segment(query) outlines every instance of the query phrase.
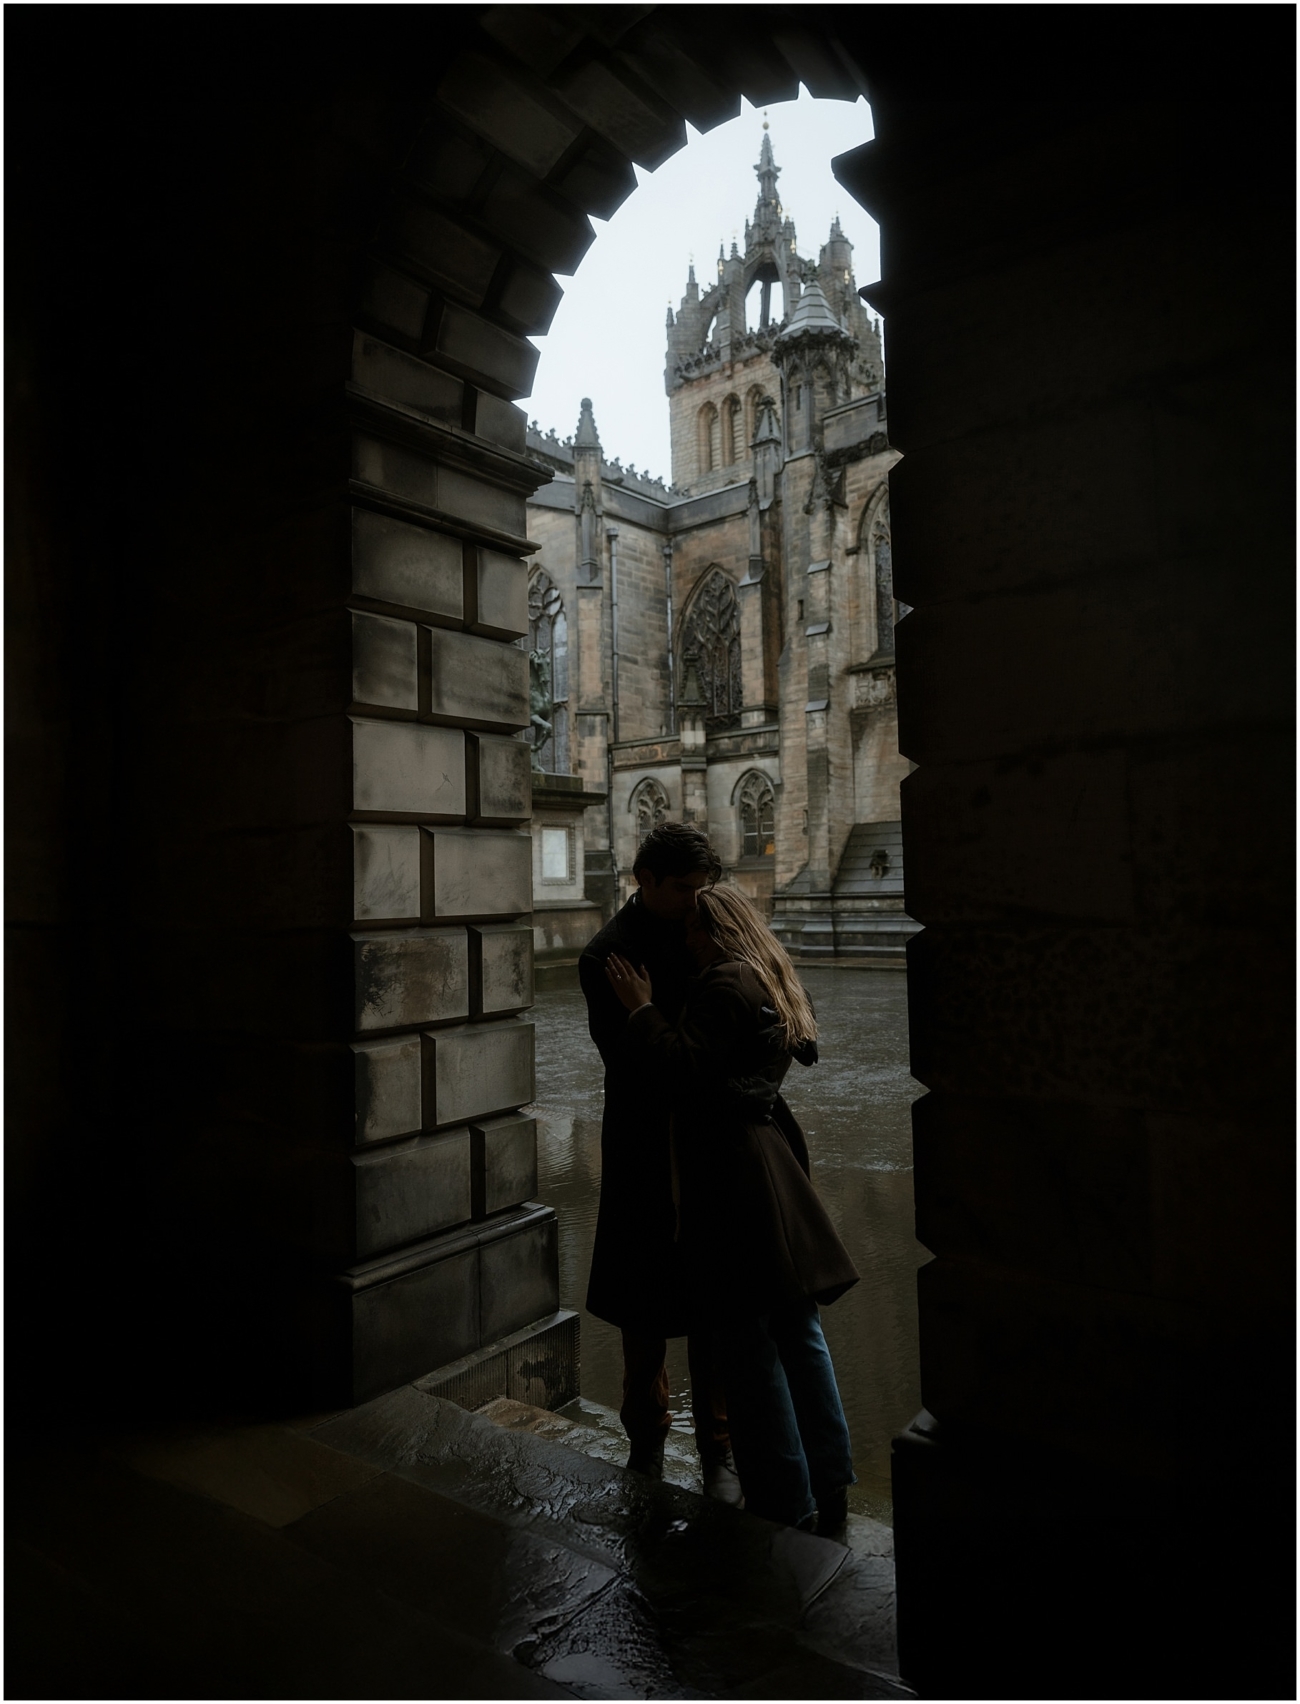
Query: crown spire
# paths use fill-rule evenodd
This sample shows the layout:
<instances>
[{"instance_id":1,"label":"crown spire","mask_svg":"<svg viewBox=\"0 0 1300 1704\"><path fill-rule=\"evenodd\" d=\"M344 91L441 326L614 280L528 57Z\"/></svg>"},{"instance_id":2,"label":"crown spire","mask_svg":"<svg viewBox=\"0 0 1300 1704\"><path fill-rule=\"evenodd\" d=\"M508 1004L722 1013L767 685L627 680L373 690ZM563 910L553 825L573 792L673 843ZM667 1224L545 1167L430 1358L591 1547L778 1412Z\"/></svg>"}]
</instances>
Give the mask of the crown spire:
<instances>
[{"instance_id":1,"label":"crown spire","mask_svg":"<svg viewBox=\"0 0 1300 1704\"><path fill-rule=\"evenodd\" d=\"M759 163L754 168L760 184L760 202L776 203L778 199L776 188L776 180L780 173L780 168L776 166L770 137L764 124Z\"/></svg>"}]
</instances>

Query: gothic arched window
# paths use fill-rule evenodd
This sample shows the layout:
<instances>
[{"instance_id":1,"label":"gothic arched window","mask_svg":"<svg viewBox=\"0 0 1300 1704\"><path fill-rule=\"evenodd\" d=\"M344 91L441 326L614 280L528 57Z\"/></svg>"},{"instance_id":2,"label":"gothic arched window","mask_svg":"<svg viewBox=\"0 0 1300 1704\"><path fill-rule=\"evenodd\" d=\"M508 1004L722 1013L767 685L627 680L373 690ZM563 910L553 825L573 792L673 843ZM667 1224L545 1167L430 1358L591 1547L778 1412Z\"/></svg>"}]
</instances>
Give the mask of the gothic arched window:
<instances>
[{"instance_id":1,"label":"gothic arched window","mask_svg":"<svg viewBox=\"0 0 1300 1704\"><path fill-rule=\"evenodd\" d=\"M719 568L707 572L687 612L682 631L679 679L687 682L693 664L704 699L706 727L729 726L738 719L743 703L739 609L734 585Z\"/></svg>"},{"instance_id":2,"label":"gothic arched window","mask_svg":"<svg viewBox=\"0 0 1300 1704\"><path fill-rule=\"evenodd\" d=\"M721 426L721 465L729 467L735 464L739 459L737 441L737 426L742 408L739 400L735 395L727 397L722 405Z\"/></svg>"},{"instance_id":3,"label":"gothic arched window","mask_svg":"<svg viewBox=\"0 0 1300 1704\"><path fill-rule=\"evenodd\" d=\"M747 394L745 409L746 435L744 449L748 452L757 433L760 407L764 392L760 386L756 385L751 387Z\"/></svg>"},{"instance_id":4,"label":"gothic arched window","mask_svg":"<svg viewBox=\"0 0 1300 1704\"><path fill-rule=\"evenodd\" d=\"M544 569L537 569L530 578L528 592L529 631L527 641L530 660L530 718L534 769L561 774L569 773L567 622L560 593Z\"/></svg>"},{"instance_id":5,"label":"gothic arched window","mask_svg":"<svg viewBox=\"0 0 1300 1704\"><path fill-rule=\"evenodd\" d=\"M774 789L769 777L758 771L752 771L743 778L736 795L740 820L742 855L746 857L773 857L775 850L774 812L775 808Z\"/></svg>"},{"instance_id":6,"label":"gothic arched window","mask_svg":"<svg viewBox=\"0 0 1300 1704\"><path fill-rule=\"evenodd\" d=\"M651 831L667 818L669 806L667 793L661 784L652 778L646 778L633 790L628 809L635 815L638 848Z\"/></svg>"},{"instance_id":7,"label":"gothic arched window","mask_svg":"<svg viewBox=\"0 0 1300 1704\"><path fill-rule=\"evenodd\" d=\"M893 592L891 539L888 501L886 497L878 507L872 521L870 538L871 554L875 568L876 632L876 653L891 653L895 650L894 627L896 618Z\"/></svg>"},{"instance_id":8,"label":"gothic arched window","mask_svg":"<svg viewBox=\"0 0 1300 1704\"><path fill-rule=\"evenodd\" d=\"M700 409L698 420L698 446L699 468L701 473L711 472L717 467L719 458L719 419L717 407L710 401Z\"/></svg>"}]
</instances>

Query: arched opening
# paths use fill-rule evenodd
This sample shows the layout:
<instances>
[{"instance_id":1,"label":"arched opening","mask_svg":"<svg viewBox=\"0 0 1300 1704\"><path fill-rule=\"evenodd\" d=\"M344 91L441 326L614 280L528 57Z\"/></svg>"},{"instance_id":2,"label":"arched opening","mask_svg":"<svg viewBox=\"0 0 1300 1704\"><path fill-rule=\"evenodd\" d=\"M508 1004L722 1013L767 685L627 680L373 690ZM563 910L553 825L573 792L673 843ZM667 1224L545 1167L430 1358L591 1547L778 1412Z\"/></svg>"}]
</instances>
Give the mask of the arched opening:
<instances>
[{"instance_id":1,"label":"arched opening","mask_svg":"<svg viewBox=\"0 0 1300 1704\"><path fill-rule=\"evenodd\" d=\"M747 329L751 331L773 331L784 322L786 316L784 286L775 266L769 264L760 268L751 282L745 298L745 317Z\"/></svg>"},{"instance_id":2,"label":"arched opening","mask_svg":"<svg viewBox=\"0 0 1300 1704\"><path fill-rule=\"evenodd\" d=\"M745 449L748 450L752 445L757 434L759 419L759 412L764 392L760 385L755 384L748 389L745 399Z\"/></svg>"},{"instance_id":3,"label":"arched opening","mask_svg":"<svg viewBox=\"0 0 1300 1704\"><path fill-rule=\"evenodd\" d=\"M638 845L661 823L668 819L670 807L667 792L659 781L648 777L638 785L631 796L629 809L635 820L636 841Z\"/></svg>"},{"instance_id":4,"label":"arched opening","mask_svg":"<svg viewBox=\"0 0 1300 1704\"><path fill-rule=\"evenodd\" d=\"M710 401L700 408L697 418L697 466L701 474L712 472L721 465L721 432L719 412L715 404Z\"/></svg>"},{"instance_id":5,"label":"arched opening","mask_svg":"<svg viewBox=\"0 0 1300 1704\"><path fill-rule=\"evenodd\" d=\"M741 450L738 426L742 417L740 400L733 395L724 399L721 409L721 466L731 468L740 460Z\"/></svg>"},{"instance_id":6,"label":"arched opening","mask_svg":"<svg viewBox=\"0 0 1300 1704\"><path fill-rule=\"evenodd\" d=\"M1174 61L1107 62L1081 27L1052 103L1033 103L999 68L1024 62L1024 20L953 26L965 87L937 100L929 45L846 7L759 16L740 42L703 7L682 31L669 7L601 22L535 8L432 8L361 53L353 28L317 33L327 73L296 78L293 126L259 80L288 87L290 61L204 43L221 100L123 68L110 95L59 52L31 56L33 88L70 122L44 136L22 190L32 418L31 690L20 693L28 882L19 887L17 949L43 996L23 1003L24 1224L68 1230L40 1264L48 1311L24 1343L75 1330L110 1388L161 1391L191 1362L195 1390L287 1375L302 1390L309 1341L345 1403L491 1346L530 1324L495 1312L490 1281L458 1308L435 1285L546 1242L547 1218L493 1195L485 1125L528 1104L527 1001L505 946L528 927L513 849L529 816L527 662L525 396L543 327L597 212L739 97L874 89L883 143L839 169L858 197L888 210L898 270L876 295L899 333L892 380L909 457L894 574L918 614L897 637L916 712L909 729L909 877L926 930L913 955L919 1224L936 1257L920 1278L933 1428L899 1440L926 1577L900 1575L927 1690L939 1696L969 1650L995 1648L1023 1685L1063 1648L1085 1653L1089 1579L1108 1578L1108 1607L1147 1662L1193 1648L1173 1601L1195 1601L1194 1471L1240 1423L1240 1391L1286 1411L1270 1371L1288 1362L1286 1175L1288 978L1273 942L1287 930L1292 885L1271 780L1288 759L1287 556L1284 340L1291 295L1275 259L1290 192L1258 164L1281 153L1269 66L1286 61L1250 15L1187 25ZM101 318L125 325L140 276L185 275L184 300L153 299L140 390L117 395L121 435L147 447L148 487L79 456L77 319L87 251L100 257ZM1227 328L1221 402L1251 447L1203 480L1181 403L1187 353L1210 322ZM157 224L90 201L67 233L48 214L91 142L104 177L134 182L138 207L194 206L194 219ZM1268 1582L1258 1567L1194 1650L1217 1676L1258 1650ZM131 1129L110 1147L85 1126L83 1083L115 1080L146 1033L159 1069L134 1072ZM383 836L385 892L418 916L357 917L353 841ZM1253 575L1249 643L1223 651L1223 551ZM1197 201L1233 206L1234 265L1206 281ZM1208 799L1248 830L1240 883L1225 879L1222 843L1197 831ZM315 1332L275 1286L287 1266L323 1279ZM1117 466L1108 418L1138 439L1125 503L1096 504ZM1269 1502L1267 1446L1242 1465L1247 1511ZM1143 1534L1120 1584L1103 1547L1118 1529ZM119 1294L153 1311L132 1353ZM1209 106L1230 116L1207 157L1197 119ZM215 457L237 440L243 478L214 482ZM1120 221L1097 183L1135 184ZM491 1083L499 1105L455 1098L455 1084ZM998 207L978 233L943 209ZM170 432L167 398L184 392L188 430ZM606 553L583 560L585 589L609 571ZM131 109L168 148L141 149ZM1098 322L1098 277L1122 278ZM970 691L972 657L996 690Z\"/></svg>"},{"instance_id":7,"label":"arched opening","mask_svg":"<svg viewBox=\"0 0 1300 1704\"><path fill-rule=\"evenodd\" d=\"M741 840L741 857L772 859L775 854L775 795L771 778L759 771L750 771L737 787L736 803L740 818Z\"/></svg>"},{"instance_id":8,"label":"arched opening","mask_svg":"<svg viewBox=\"0 0 1300 1704\"><path fill-rule=\"evenodd\" d=\"M684 614L677 677L684 682L692 679L698 686L705 726L715 730L737 722L743 702L740 616L735 585L720 567L710 567L704 572Z\"/></svg>"}]
</instances>

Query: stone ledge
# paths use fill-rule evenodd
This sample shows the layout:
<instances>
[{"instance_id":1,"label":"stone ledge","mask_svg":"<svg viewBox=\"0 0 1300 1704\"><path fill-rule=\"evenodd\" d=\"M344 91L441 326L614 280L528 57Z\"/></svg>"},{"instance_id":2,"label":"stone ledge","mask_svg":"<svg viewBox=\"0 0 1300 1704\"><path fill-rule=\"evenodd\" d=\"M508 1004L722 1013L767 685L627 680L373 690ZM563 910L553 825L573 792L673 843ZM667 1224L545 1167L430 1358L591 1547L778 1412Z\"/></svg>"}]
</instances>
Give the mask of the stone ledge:
<instances>
[{"instance_id":1,"label":"stone ledge","mask_svg":"<svg viewBox=\"0 0 1300 1704\"><path fill-rule=\"evenodd\" d=\"M559 1407L577 1397L580 1374L580 1321L577 1311L561 1309L414 1382L416 1388L472 1411L500 1397L546 1409Z\"/></svg>"}]
</instances>

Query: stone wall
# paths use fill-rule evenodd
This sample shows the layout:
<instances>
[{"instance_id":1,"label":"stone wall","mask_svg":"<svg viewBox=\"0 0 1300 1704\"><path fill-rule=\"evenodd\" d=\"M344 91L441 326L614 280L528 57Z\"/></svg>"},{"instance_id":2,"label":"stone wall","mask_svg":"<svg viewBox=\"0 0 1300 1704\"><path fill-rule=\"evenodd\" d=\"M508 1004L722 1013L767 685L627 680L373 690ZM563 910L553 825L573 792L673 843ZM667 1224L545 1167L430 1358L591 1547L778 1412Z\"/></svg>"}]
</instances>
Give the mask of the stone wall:
<instances>
[{"instance_id":1,"label":"stone wall","mask_svg":"<svg viewBox=\"0 0 1300 1704\"><path fill-rule=\"evenodd\" d=\"M897 1444L896 1527L902 1667L926 1694L1290 1695L1290 1535L1293 1157L1291 755L1293 300L1288 265L1291 29L1277 9L1185 10L1176 30L1115 40L1088 15L953 13L941 33L910 9L767 7L739 32L733 8L532 8L320 11L310 38L250 54L218 15L158 12L147 68L80 17L73 46L49 9L18 8L7 32L25 149L11 204L15 501L11 986L15 1263L26 1274L8 1344L21 1424L65 1405L70 1372L111 1413L305 1401L312 1342L334 1393L373 1389L554 1309L554 1223L512 1163L509 1205L475 1171L531 1091L526 1020L475 1005L472 934L518 917L444 911L437 833L518 834L500 755L520 712L497 594L528 551L520 412L559 285L636 179L740 102L870 94L878 141L840 165L842 181L882 222L894 483L899 702L909 906L924 926L908 966L916 1117L922 1383L928 1412ZM413 828L433 850L431 922L398 847L385 882L403 916L354 916L355 830ZM1205 1485L1219 1471L1234 1512L1207 1613ZM1205 267L1207 207L1230 265ZM388 522L421 549L375 554ZM1050 64L1050 82L1026 95L1024 62Z\"/></svg>"},{"instance_id":2,"label":"stone wall","mask_svg":"<svg viewBox=\"0 0 1300 1704\"><path fill-rule=\"evenodd\" d=\"M770 356L760 351L736 361L720 363L717 370L676 386L669 393L672 482L696 495L718 490L739 479L747 481L750 471L751 391L779 398L780 380ZM700 460L699 414L708 407L720 412L731 397L740 404L733 439L734 459L727 463L720 458L712 469L706 471Z\"/></svg>"}]
</instances>

